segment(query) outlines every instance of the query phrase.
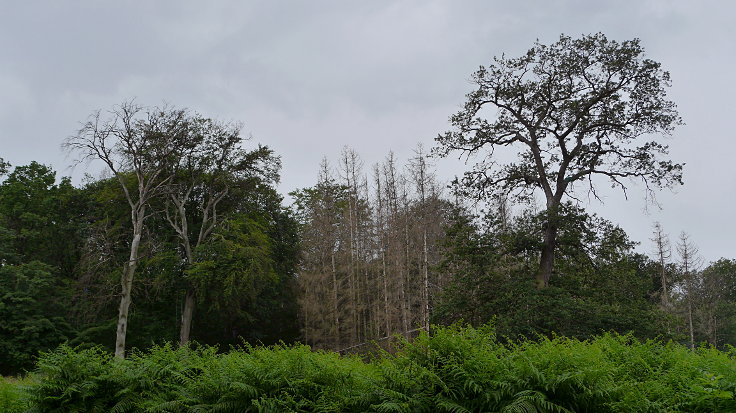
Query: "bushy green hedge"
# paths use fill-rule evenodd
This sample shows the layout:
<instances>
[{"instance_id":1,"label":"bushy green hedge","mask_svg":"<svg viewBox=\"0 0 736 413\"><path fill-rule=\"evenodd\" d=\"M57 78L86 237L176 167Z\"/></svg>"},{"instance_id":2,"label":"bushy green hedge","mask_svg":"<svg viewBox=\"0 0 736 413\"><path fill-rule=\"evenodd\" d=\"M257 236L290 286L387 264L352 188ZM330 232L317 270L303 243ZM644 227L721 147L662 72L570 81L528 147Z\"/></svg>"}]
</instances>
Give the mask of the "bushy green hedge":
<instances>
[{"instance_id":1,"label":"bushy green hedge","mask_svg":"<svg viewBox=\"0 0 736 413\"><path fill-rule=\"evenodd\" d=\"M736 353L703 348L692 351L680 345L638 341L630 336L605 335L588 342L559 337L507 344L497 340L491 327L478 329L454 326L435 329L431 336L423 335L393 355L384 354L370 362L326 352L314 352L305 346L247 347L220 354L208 347L176 349L170 346L155 347L144 353L137 353L125 360L117 360L99 349L78 350L62 347L40 357L35 382L30 385L31 411L45 412L379 412L736 412Z\"/></svg>"}]
</instances>

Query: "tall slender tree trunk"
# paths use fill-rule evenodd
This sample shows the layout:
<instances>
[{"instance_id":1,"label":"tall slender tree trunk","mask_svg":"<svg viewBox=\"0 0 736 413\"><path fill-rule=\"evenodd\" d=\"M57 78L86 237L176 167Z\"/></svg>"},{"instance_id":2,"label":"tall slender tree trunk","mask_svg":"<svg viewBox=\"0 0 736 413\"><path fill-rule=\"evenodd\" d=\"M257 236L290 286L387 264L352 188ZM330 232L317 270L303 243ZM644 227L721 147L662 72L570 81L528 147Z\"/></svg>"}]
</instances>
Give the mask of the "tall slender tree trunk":
<instances>
[{"instance_id":1,"label":"tall slender tree trunk","mask_svg":"<svg viewBox=\"0 0 736 413\"><path fill-rule=\"evenodd\" d=\"M310 329L310 324L311 320L309 316L309 312L305 305L301 305L300 311L302 315L304 328L303 333L304 344L305 343L309 345L313 345L311 340Z\"/></svg>"},{"instance_id":2,"label":"tall slender tree trunk","mask_svg":"<svg viewBox=\"0 0 736 413\"><path fill-rule=\"evenodd\" d=\"M333 302L334 324L335 335L334 338L335 348L340 345L340 323L338 303L338 287L336 266L335 259L335 255L333 251L331 256L333 292Z\"/></svg>"},{"instance_id":3,"label":"tall slender tree trunk","mask_svg":"<svg viewBox=\"0 0 736 413\"><path fill-rule=\"evenodd\" d=\"M422 290L420 295L421 299L422 328L429 333L429 285L428 262L427 227L429 224L427 220L428 203L426 194L427 176L427 165L421 145L420 144L417 154L415 169L415 179L419 196L419 205L420 209L419 220L419 225L422 229L422 239L421 266Z\"/></svg>"},{"instance_id":4,"label":"tall slender tree trunk","mask_svg":"<svg viewBox=\"0 0 736 413\"><path fill-rule=\"evenodd\" d=\"M411 257L410 252L409 229L409 209L405 205L404 212L404 253L405 279L402 288L404 291L404 296L403 305L407 314L407 316L411 321L405 324L404 331L408 339L409 326L412 325L413 317L410 311L411 307L411 299L410 295L406 293L408 288L410 288L411 277L410 264Z\"/></svg>"},{"instance_id":5,"label":"tall slender tree trunk","mask_svg":"<svg viewBox=\"0 0 736 413\"><path fill-rule=\"evenodd\" d=\"M130 249L129 261L125 263L121 280L121 296L116 333L115 352L115 357L120 358L125 358L125 350L129 310L132 300L132 285L138 261L140 244L143 230L143 223L145 215L145 206L132 210L133 236Z\"/></svg>"},{"instance_id":6,"label":"tall slender tree trunk","mask_svg":"<svg viewBox=\"0 0 736 413\"><path fill-rule=\"evenodd\" d=\"M350 298L350 316L351 322L349 323L350 333L350 345L353 345L357 343L358 330L358 318L357 309L358 305L357 294L355 270L355 247L354 243L352 202L348 201L349 211L349 243L348 284L349 282L348 291Z\"/></svg>"},{"instance_id":7,"label":"tall slender tree trunk","mask_svg":"<svg viewBox=\"0 0 736 413\"><path fill-rule=\"evenodd\" d=\"M194 310L196 304L195 293L193 287L189 286L186 292L181 318L180 331L180 346L184 346L189 342L191 333ZM184 201L177 204L181 227L178 229L181 242L184 249L188 267L193 264L193 255L191 243L189 238L189 234L187 216ZM206 220L202 225L206 225Z\"/></svg>"},{"instance_id":8,"label":"tall slender tree trunk","mask_svg":"<svg viewBox=\"0 0 736 413\"><path fill-rule=\"evenodd\" d=\"M695 345L694 334L693 320L692 309L692 302L690 298L688 296L688 319L689 325L690 345L690 349L694 349Z\"/></svg>"},{"instance_id":9,"label":"tall slender tree trunk","mask_svg":"<svg viewBox=\"0 0 736 413\"><path fill-rule=\"evenodd\" d=\"M128 321L129 308L132 301L132 283L135 270L135 264L126 264L124 270L124 274L121 281L121 298L119 308L117 328L116 333L115 356L119 358L125 358L125 350Z\"/></svg>"},{"instance_id":10,"label":"tall slender tree trunk","mask_svg":"<svg viewBox=\"0 0 736 413\"><path fill-rule=\"evenodd\" d=\"M386 332L385 336L389 336L391 334L391 330L390 326L391 320L389 308L388 283L388 278L386 268L386 263L385 250L383 246L382 247L381 255L382 259L382 268L383 290L384 306L385 324Z\"/></svg>"},{"instance_id":11,"label":"tall slender tree trunk","mask_svg":"<svg viewBox=\"0 0 736 413\"><path fill-rule=\"evenodd\" d=\"M386 249L388 243L386 239L386 226L384 212L384 205L382 189L380 168L376 164L374 171L374 176L376 187L376 197L378 204L377 209L378 217L378 222L376 226L376 232L379 240L381 257L381 270L383 293L383 297L385 329L385 334L382 336L389 336L391 333L391 319L389 307L388 280L386 258Z\"/></svg>"},{"instance_id":12,"label":"tall slender tree trunk","mask_svg":"<svg viewBox=\"0 0 736 413\"><path fill-rule=\"evenodd\" d=\"M669 289L667 281L666 270L665 264L663 259L660 259L661 275L662 290L661 295L661 306L665 309L669 308L669 303L668 299L669 295Z\"/></svg>"},{"instance_id":13,"label":"tall slender tree trunk","mask_svg":"<svg viewBox=\"0 0 736 413\"><path fill-rule=\"evenodd\" d=\"M713 340L712 342L714 347L718 348L718 326L717 315L713 313Z\"/></svg>"},{"instance_id":14,"label":"tall slender tree trunk","mask_svg":"<svg viewBox=\"0 0 736 413\"><path fill-rule=\"evenodd\" d=\"M685 267L685 271L687 291L687 300L688 318L688 322L690 341L690 348L694 349L695 345L694 334L693 318L692 309L692 296L693 292L692 279L692 275L689 270L689 252L684 266Z\"/></svg>"},{"instance_id":15,"label":"tall slender tree trunk","mask_svg":"<svg viewBox=\"0 0 736 413\"><path fill-rule=\"evenodd\" d=\"M426 332L429 332L429 318L430 314L429 301L429 285L428 262L428 255L427 234L426 227L423 231L423 298L423 327Z\"/></svg>"},{"instance_id":16,"label":"tall slender tree trunk","mask_svg":"<svg viewBox=\"0 0 736 413\"><path fill-rule=\"evenodd\" d=\"M184 302L184 306L182 312L181 320L180 337L180 345L184 346L189 342L193 316L195 305L195 294L192 288L187 289Z\"/></svg>"},{"instance_id":17,"label":"tall slender tree trunk","mask_svg":"<svg viewBox=\"0 0 736 413\"><path fill-rule=\"evenodd\" d=\"M406 335L409 329L408 312L407 304L406 283L406 278L404 271L397 255L397 268L399 268L400 290L401 309L402 333Z\"/></svg>"},{"instance_id":18,"label":"tall slender tree trunk","mask_svg":"<svg viewBox=\"0 0 736 413\"><path fill-rule=\"evenodd\" d=\"M668 239L664 233L659 222L655 222L654 227L654 238L651 239L655 244L656 252L660 267L660 277L661 285L660 304L662 308L666 310L669 309L669 289L667 275L666 262L671 256L670 245Z\"/></svg>"},{"instance_id":19,"label":"tall slender tree trunk","mask_svg":"<svg viewBox=\"0 0 736 413\"><path fill-rule=\"evenodd\" d=\"M680 242L677 247L681 260L682 270L685 278L685 282L687 306L687 319L690 338L690 346L692 350L695 346L693 319L693 294L695 293L693 283L696 272L700 262L697 248L690 242L687 234L682 232L680 236Z\"/></svg>"}]
</instances>

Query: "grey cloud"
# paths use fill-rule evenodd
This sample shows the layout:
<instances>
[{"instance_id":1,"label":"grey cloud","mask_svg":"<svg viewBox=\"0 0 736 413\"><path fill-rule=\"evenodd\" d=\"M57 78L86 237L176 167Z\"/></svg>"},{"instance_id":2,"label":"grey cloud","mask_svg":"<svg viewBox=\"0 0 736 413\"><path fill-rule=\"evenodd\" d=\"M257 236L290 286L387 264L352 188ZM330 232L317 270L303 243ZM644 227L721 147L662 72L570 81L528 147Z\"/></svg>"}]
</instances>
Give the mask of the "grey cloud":
<instances>
[{"instance_id":1,"label":"grey cloud","mask_svg":"<svg viewBox=\"0 0 736 413\"><path fill-rule=\"evenodd\" d=\"M5 5L0 22L0 156L18 165L38 159L66 173L69 162L58 148L62 140L73 133L93 109L106 108L135 96L143 104L170 103L223 119L243 121L256 140L272 146L284 158L282 192L313 184L321 156L336 159L343 145L353 146L362 155L367 166L382 159L390 149L406 159L418 141L430 147L434 136L448 128L447 118L460 107L472 86L467 82L472 72L497 54L520 55L536 40L552 42L563 32L574 36L601 31L616 39L640 38L650 57L661 62L673 75L672 95L688 125L677 130L670 142L674 159L686 162L686 185L673 194L666 192L659 195L665 210L642 214L641 192L633 188L628 202L617 192L607 192L605 206L592 201L589 207L623 226L647 250L651 222L658 218L673 236L687 229L709 259L735 255L732 234L736 233L736 223L728 218L736 201L736 185L731 158L736 145L730 135L735 87L730 75L735 59L733 17L736 6L720 1L661 0L605 2L582 0L534 1L381 1L359 2L327 1L222 1L167 1L143 2L16 2ZM437 162L445 180L462 171L462 164L449 160ZM72 172L78 181L81 169Z\"/></svg>"}]
</instances>

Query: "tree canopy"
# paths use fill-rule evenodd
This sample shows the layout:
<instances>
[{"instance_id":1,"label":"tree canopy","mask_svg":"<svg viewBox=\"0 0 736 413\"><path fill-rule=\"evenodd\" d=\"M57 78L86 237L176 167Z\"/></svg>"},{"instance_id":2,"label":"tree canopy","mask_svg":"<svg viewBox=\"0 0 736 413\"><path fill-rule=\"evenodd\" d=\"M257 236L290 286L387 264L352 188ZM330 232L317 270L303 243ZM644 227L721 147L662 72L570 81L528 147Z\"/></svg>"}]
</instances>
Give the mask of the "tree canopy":
<instances>
[{"instance_id":1,"label":"tree canopy","mask_svg":"<svg viewBox=\"0 0 736 413\"><path fill-rule=\"evenodd\" d=\"M548 217L537 279L538 287L546 286L552 273L557 226L556 222L557 210L564 197L575 197L579 188L586 188L593 197L597 197L595 176L604 177L626 192L628 178L639 178L648 190L682 183L682 165L666 159L668 146L648 138L650 134L670 134L681 121L674 103L666 98L666 89L670 84L670 75L656 62L646 57L638 39L620 42L610 40L600 33L575 39L563 35L557 42L547 46L538 42L523 56L516 58L496 57L491 65L479 69L472 77L478 89L468 94L464 108L450 118L454 129L437 137L436 153L444 157L453 152L480 158L458 182L465 193L480 198L499 193L508 196L530 198L536 190L543 192ZM513 161L506 157L512 152L516 152Z\"/></svg>"}]
</instances>

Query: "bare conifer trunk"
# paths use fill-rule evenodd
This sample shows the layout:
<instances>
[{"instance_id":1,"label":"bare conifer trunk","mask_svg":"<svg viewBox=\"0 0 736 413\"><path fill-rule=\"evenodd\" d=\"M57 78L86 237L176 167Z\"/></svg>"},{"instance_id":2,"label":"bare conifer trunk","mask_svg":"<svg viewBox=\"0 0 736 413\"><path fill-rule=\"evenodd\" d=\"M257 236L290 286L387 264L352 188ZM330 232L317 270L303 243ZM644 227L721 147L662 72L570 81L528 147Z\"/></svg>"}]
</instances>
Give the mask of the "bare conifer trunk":
<instances>
[{"instance_id":1,"label":"bare conifer trunk","mask_svg":"<svg viewBox=\"0 0 736 413\"><path fill-rule=\"evenodd\" d=\"M416 151L417 155L412 163L413 174L419 196L419 225L422 229L422 243L421 266L422 281L421 300L421 325L424 330L429 332L429 319L430 315L429 300L429 266L427 238L427 228L430 224L428 215L427 188L428 181L427 164L423 149L420 144Z\"/></svg>"},{"instance_id":2,"label":"bare conifer trunk","mask_svg":"<svg viewBox=\"0 0 736 413\"><path fill-rule=\"evenodd\" d=\"M340 321L339 314L338 285L336 265L335 260L335 256L334 251L331 255L332 273L333 295L333 301L334 323L334 337L335 343L340 343Z\"/></svg>"},{"instance_id":3,"label":"bare conifer trunk","mask_svg":"<svg viewBox=\"0 0 736 413\"><path fill-rule=\"evenodd\" d=\"M429 332L429 319L430 315L429 300L429 282L428 259L427 233L426 228L423 231L423 301L423 327L426 332Z\"/></svg>"},{"instance_id":4,"label":"bare conifer trunk","mask_svg":"<svg viewBox=\"0 0 736 413\"><path fill-rule=\"evenodd\" d=\"M404 295L403 306L407 315L407 319L413 319L410 309L411 303L411 296L406 293L411 281L411 267L410 262L411 258L410 249L409 226L409 218L408 197L406 191L406 187L404 182L402 193L404 211L403 214L404 251L403 264L405 269L404 273L405 277L403 281L402 288ZM404 332L408 338L410 322L408 320L404 327Z\"/></svg>"},{"instance_id":5,"label":"bare conifer trunk","mask_svg":"<svg viewBox=\"0 0 736 413\"><path fill-rule=\"evenodd\" d=\"M701 260L698 254L698 250L693 243L689 240L689 236L683 232L680 236L680 241L677 246L677 250L680 256L682 270L685 278L687 314L690 344L691 349L695 347L694 327L693 318L693 300L695 292L695 288L694 281L695 273L701 262Z\"/></svg>"},{"instance_id":6,"label":"bare conifer trunk","mask_svg":"<svg viewBox=\"0 0 736 413\"><path fill-rule=\"evenodd\" d=\"M670 243L663 231L659 222L655 222L654 227L654 231L652 240L655 245L655 251L660 268L660 278L661 284L660 303L663 309L669 308L669 288L666 269L667 261L671 256Z\"/></svg>"},{"instance_id":7,"label":"bare conifer trunk","mask_svg":"<svg viewBox=\"0 0 736 413\"><path fill-rule=\"evenodd\" d=\"M397 256L397 267L400 268L400 298L402 329L402 334L407 334L409 327L409 319L408 321L409 313L407 303L408 300L406 292L407 275L404 272L402 263L398 260Z\"/></svg>"},{"instance_id":8,"label":"bare conifer trunk","mask_svg":"<svg viewBox=\"0 0 736 413\"><path fill-rule=\"evenodd\" d=\"M438 213L443 207L442 201L433 193L424 169L419 170L418 187L414 188L408 176L399 172L392 153L385 162L373 168L375 196L369 196L367 179L360 173L360 164L356 154L346 149L341 159L339 181L321 179L317 188L328 187L334 192L333 196L310 189L304 192L304 201L318 199L329 200L322 204L314 203L304 212L308 221L305 235L331 246L322 248L308 248L309 254L325 251L320 257L305 257L305 270L300 284L304 286L300 304L305 310L305 336L317 341L322 337L329 337L328 342L335 350L358 351L371 339L380 339L397 333L409 336L416 327L427 329L429 325L434 274L431 269L437 258L432 247L442 232L443 215ZM309 291L308 276L320 270L310 270L308 264L324 261L325 282L320 291ZM319 318L324 317L326 322L320 325Z\"/></svg>"},{"instance_id":9,"label":"bare conifer trunk","mask_svg":"<svg viewBox=\"0 0 736 413\"><path fill-rule=\"evenodd\" d=\"M718 324L716 314L712 314L712 333L713 331L712 339L712 343L714 347L718 347Z\"/></svg>"},{"instance_id":10,"label":"bare conifer trunk","mask_svg":"<svg viewBox=\"0 0 736 413\"><path fill-rule=\"evenodd\" d=\"M688 309L688 319L689 327L690 345L690 349L694 349L695 345L694 330L693 324L692 305L692 301L689 297L687 301Z\"/></svg>"},{"instance_id":11,"label":"bare conifer trunk","mask_svg":"<svg viewBox=\"0 0 736 413\"><path fill-rule=\"evenodd\" d=\"M389 308L388 283L388 280L386 264L386 251L384 206L381 182L380 171L377 165L374 170L378 208L378 223L376 226L377 236L379 241L381 258L381 273L383 293L385 332L384 336L389 336L391 333L391 320Z\"/></svg>"},{"instance_id":12,"label":"bare conifer trunk","mask_svg":"<svg viewBox=\"0 0 736 413\"><path fill-rule=\"evenodd\" d=\"M388 282L388 277L386 271L386 262L385 251L383 250L381 251L382 269L383 293L384 303L385 329L385 335L387 336L391 334L391 319L389 307Z\"/></svg>"}]
</instances>

